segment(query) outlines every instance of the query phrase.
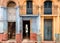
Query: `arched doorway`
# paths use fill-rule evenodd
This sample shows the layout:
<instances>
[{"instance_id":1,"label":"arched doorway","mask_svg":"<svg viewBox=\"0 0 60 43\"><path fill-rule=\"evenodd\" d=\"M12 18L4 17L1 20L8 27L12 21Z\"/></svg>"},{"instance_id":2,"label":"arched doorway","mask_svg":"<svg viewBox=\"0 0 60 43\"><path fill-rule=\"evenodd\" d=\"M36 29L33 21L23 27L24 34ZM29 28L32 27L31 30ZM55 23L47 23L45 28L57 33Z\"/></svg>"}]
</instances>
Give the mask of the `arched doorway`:
<instances>
[{"instance_id":1,"label":"arched doorway","mask_svg":"<svg viewBox=\"0 0 60 43\"><path fill-rule=\"evenodd\" d=\"M7 9L8 21L8 39L15 39L16 29L16 7L15 9L16 3L12 1L10 1L10 3L9 1L7 5Z\"/></svg>"}]
</instances>

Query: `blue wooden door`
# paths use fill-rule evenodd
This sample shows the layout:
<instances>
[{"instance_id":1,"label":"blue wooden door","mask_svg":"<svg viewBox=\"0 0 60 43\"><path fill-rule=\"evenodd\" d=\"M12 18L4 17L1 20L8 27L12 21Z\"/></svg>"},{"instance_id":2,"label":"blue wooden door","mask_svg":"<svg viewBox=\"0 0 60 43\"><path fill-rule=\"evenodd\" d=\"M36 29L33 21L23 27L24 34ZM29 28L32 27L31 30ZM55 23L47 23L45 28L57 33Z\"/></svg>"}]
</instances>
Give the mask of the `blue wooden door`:
<instances>
[{"instance_id":1,"label":"blue wooden door","mask_svg":"<svg viewBox=\"0 0 60 43\"><path fill-rule=\"evenodd\" d=\"M52 41L52 20L50 19L45 19L44 22L44 40L50 41L51 39Z\"/></svg>"}]
</instances>

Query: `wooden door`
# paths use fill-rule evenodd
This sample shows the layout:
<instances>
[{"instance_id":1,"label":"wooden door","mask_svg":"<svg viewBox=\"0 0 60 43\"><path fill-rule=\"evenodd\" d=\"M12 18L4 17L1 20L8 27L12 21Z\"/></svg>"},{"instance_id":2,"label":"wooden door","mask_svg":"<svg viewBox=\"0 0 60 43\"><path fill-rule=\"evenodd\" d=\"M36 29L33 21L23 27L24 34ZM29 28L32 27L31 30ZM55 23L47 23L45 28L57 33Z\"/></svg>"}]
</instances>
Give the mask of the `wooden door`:
<instances>
[{"instance_id":1,"label":"wooden door","mask_svg":"<svg viewBox=\"0 0 60 43\"><path fill-rule=\"evenodd\" d=\"M16 27L15 22L8 22L8 39L15 39L15 37Z\"/></svg>"},{"instance_id":2,"label":"wooden door","mask_svg":"<svg viewBox=\"0 0 60 43\"><path fill-rule=\"evenodd\" d=\"M45 19L44 22L44 40L50 40L48 41L52 40L52 20L48 19L50 20Z\"/></svg>"}]
</instances>

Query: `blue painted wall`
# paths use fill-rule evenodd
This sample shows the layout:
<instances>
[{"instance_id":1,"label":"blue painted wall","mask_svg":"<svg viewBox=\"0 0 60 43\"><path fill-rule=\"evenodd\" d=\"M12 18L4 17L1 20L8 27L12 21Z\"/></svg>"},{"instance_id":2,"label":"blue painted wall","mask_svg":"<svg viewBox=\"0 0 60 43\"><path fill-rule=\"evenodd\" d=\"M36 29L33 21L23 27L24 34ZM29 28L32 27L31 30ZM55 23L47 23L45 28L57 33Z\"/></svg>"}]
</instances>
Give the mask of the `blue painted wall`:
<instances>
[{"instance_id":1,"label":"blue painted wall","mask_svg":"<svg viewBox=\"0 0 60 43\"><path fill-rule=\"evenodd\" d=\"M32 30L32 33L36 33L37 35L38 31L38 26L37 22L39 22L37 20L38 16L26 16L22 17L22 20L21 21L25 20L29 20L32 19L32 23L30 25L31 29L29 30ZM20 25L22 25L21 23Z\"/></svg>"},{"instance_id":2,"label":"blue painted wall","mask_svg":"<svg viewBox=\"0 0 60 43\"><path fill-rule=\"evenodd\" d=\"M17 7L16 10L16 34L20 34L20 18L19 11L19 7Z\"/></svg>"},{"instance_id":3,"label":"blue painted wall","mask_svg":"<svg viewBox=\"0 0 60 43\"><path fill-rule=\"evenodd\" d=\"M4 7L0 7L0 33L3 33L4 31L4 29L6 25L4 24L5 20L4 20L6 16L4 15L5 13Z\"/></svg>"},{"instance_id":4,"label":"blue painted wall","mask_svg":"<svg viewBox=\"0 0 60 43\"><path fill-rule=\"evenodd\" d=\"M0 7L0 17L1 15L0 20L0 33L7 33L8 31L8 17L7 12L7 8L3 7ZM19 7L16 7L16 34L20 33L20 20L19 11Z\"/></svg>"},{"instance_id":5,"label":"blue painted wall","mask_svg":"<svg viewBox=\"0 0 60 43\"><path fill-rule=\"evenodd\" d=\"M8 32L8 19L7 12L7 8L5 7L3 7L3 13L4 19L3 17L4 24L3 29L5 34L6 33Z\"/></svg>"},{"instance_id":6,"label":"blue painted wall","mask_svg":"<svg viewBox=\"0 0 60 43\"><path fill-rule=\"evenodd\" d=\"M40 28L38 26L40 25L38 24L39 23L38 20L39 20L39 16L24 16L24 17L21 17L19 12L19 7L16 7L16 34L18 34L22 32L22 29L23 27L22 26L23 23L22 23L22 20L29 20L32 19L32 22L31 25L30 25L32 29L31 29L33 33L38 33L38 29ZM3 7L0 8L0 11L1 13L0 13L0 16L2 16L2 18L0 18L0 33L4 32L4 33L8 31L8 15L7 15L7 8ZM1 21L3 22L1 23ZM2 24L2 25L1 25Z\"/></svg>"}]
</instances>

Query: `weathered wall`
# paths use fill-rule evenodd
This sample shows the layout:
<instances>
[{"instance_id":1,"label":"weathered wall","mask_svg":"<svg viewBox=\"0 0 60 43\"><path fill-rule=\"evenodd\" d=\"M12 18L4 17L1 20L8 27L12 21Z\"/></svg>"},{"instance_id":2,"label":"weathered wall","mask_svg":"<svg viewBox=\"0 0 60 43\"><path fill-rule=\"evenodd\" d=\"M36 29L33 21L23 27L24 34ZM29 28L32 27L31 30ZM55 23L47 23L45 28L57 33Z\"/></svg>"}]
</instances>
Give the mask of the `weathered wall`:
<instances>
[{"instance_id":1,"label":"weathered wall","mask_svg":"<svg viewBox=\"0 0 60 43\"><path fill-rule=\"evenodd\" d=\"M33 9L33 15L36 15L34 14L38 15L39 12L41 20L40 29L41 27L40 32L41 32L42 40L44 40L44 19L53 19L53 28L52 26L53 30L53 40L56 40L56 37L59 37L57 35L55 38L55 34L56 35L60 34L60 11L59 13L60 9L60 4L59 6L60 2L60 1L56 0L52 0L52 5L53 3L52 8L53 9L52 12L53 12L52 15L44 15L44 1L46 0L33 0L33 7L34 11ZM11 0L13 1L17 4L15 5L20 7L20 15L26 15L26 0L21 1L23 0ZM0 9L2 7L7 7L7 4L9 0L0 0L0 7L1 5ZM37 7L36 9L35 6L39 6L39 11ZM2 14L2 9L0 12L1 12L0 15ZM59 8L59 9L58 10L58 8Z\"/></svg>"}]
</instances>

